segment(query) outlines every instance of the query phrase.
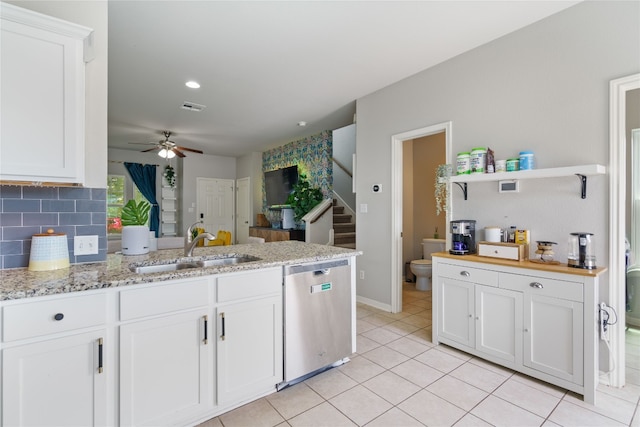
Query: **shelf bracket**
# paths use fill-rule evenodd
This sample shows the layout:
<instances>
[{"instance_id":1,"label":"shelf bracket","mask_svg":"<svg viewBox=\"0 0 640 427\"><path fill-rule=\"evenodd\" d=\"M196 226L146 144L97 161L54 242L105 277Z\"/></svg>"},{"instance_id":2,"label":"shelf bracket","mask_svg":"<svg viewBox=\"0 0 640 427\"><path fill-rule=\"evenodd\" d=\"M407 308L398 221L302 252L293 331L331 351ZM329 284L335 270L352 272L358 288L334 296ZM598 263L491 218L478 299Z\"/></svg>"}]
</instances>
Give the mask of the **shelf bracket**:
<instances>
[{"instance_id":1,"label":"shelf bracket","mask_svg":"<svg viewBox=\"0 0 640 427\"><path fill-rule=\"evenodd\" d=\"M456 182L453 184L455 184L462 190L465 202L467 199L467 184L466 182L462 183Z\"/></svg>"},{"instance_id":2,"label":"shelf bracket","mask_svg":"<svg viewBox=\"0 0 640 427\"><path fill-rule=\"evenodd\" d=\"M587 180L587 176L585 175L580 174L576 174L580 180L581 182L581 197L582 199L586 199L586 192Z\"/></svg>"}]
</instances>

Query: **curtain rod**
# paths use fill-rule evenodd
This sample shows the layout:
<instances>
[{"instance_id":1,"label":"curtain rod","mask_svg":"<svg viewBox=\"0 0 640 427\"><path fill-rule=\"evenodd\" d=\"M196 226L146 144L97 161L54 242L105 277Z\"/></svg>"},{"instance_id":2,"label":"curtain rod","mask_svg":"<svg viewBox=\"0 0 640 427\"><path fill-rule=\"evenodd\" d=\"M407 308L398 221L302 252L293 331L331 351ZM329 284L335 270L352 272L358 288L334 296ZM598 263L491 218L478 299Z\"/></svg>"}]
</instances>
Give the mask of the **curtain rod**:
<instances>
[{"instance_id":1,"label":"curtain rod","mask_svg":"<svg viewBox=\"0 0 640 427\"><path fill-rule=\"evenodd\" d=\"M114 163L123 164L126 162L122 161L108 160L109 163ZM161 165L155 164L149 164L152 165L160 167L159 166Z\"/></svg>"}]
</instances>

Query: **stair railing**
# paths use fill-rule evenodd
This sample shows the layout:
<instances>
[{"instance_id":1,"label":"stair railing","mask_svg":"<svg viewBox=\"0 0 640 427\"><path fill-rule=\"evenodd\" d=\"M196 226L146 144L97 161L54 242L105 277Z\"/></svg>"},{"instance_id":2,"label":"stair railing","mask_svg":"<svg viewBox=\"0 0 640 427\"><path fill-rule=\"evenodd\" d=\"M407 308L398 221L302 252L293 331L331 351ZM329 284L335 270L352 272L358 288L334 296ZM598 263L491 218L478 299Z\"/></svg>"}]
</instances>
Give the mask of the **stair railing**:
<instances>
[{"instance_id":1,"label":"stair railing","mask_svg":"<svg viewBox=\"0 0 640 427\"><path fill-rule=\"evenodd\" d=\"M328 244L332 242L333 216L332 207L334 202L330 199L324 199L302 218L305 223L305 242L310 243Z\"/></svg>"}]
</instances>

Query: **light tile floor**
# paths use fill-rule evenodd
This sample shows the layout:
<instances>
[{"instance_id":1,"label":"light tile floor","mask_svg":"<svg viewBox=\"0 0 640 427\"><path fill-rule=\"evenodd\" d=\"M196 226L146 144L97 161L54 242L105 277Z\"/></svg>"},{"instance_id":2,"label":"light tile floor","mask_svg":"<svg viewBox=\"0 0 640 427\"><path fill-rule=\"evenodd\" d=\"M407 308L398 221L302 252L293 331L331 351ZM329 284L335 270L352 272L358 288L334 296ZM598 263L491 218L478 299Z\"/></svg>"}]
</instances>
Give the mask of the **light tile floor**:
<instances>
[{"instance_id":1,"label":"light tile floor","mask_svg":"<svg viewBox=\"0 0 640 427\"><path fill-rule=\"evenodd\" d=\"M361 304L357 305L357 352L348 363L318 375L298 384L221 415L204 423L199 427L300 426L468 426L626 426L640 427L640 330L627 331L627 385L621 389L598 386L596 406L585 404L581 396L490 363L443 345L434 346L431 341L431 292L417 292L412 284L405 283L403 291L403 313L392 314Z\"/></svg>"}]
</instances>

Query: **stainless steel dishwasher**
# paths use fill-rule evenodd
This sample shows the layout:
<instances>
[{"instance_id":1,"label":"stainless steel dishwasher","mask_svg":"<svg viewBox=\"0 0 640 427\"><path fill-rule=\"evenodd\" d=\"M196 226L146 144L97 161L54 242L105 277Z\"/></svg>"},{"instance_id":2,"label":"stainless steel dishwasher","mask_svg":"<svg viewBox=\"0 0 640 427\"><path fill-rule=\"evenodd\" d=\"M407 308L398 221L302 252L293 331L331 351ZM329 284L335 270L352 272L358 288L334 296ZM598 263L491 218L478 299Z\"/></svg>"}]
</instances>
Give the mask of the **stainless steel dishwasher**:
<instances>
[{"instance_id":1,"label":"stainless steel dishwasher","mask_svg":"<svg viewBox=\"0 0 640 427\"><path fill-rule=\"evenodd\" d=\"M352 353L352 316L351 269L348 259L289 266L284 267L284 380L278 390L328 366L344 362Z\"/></svg>"}]
</instances>

